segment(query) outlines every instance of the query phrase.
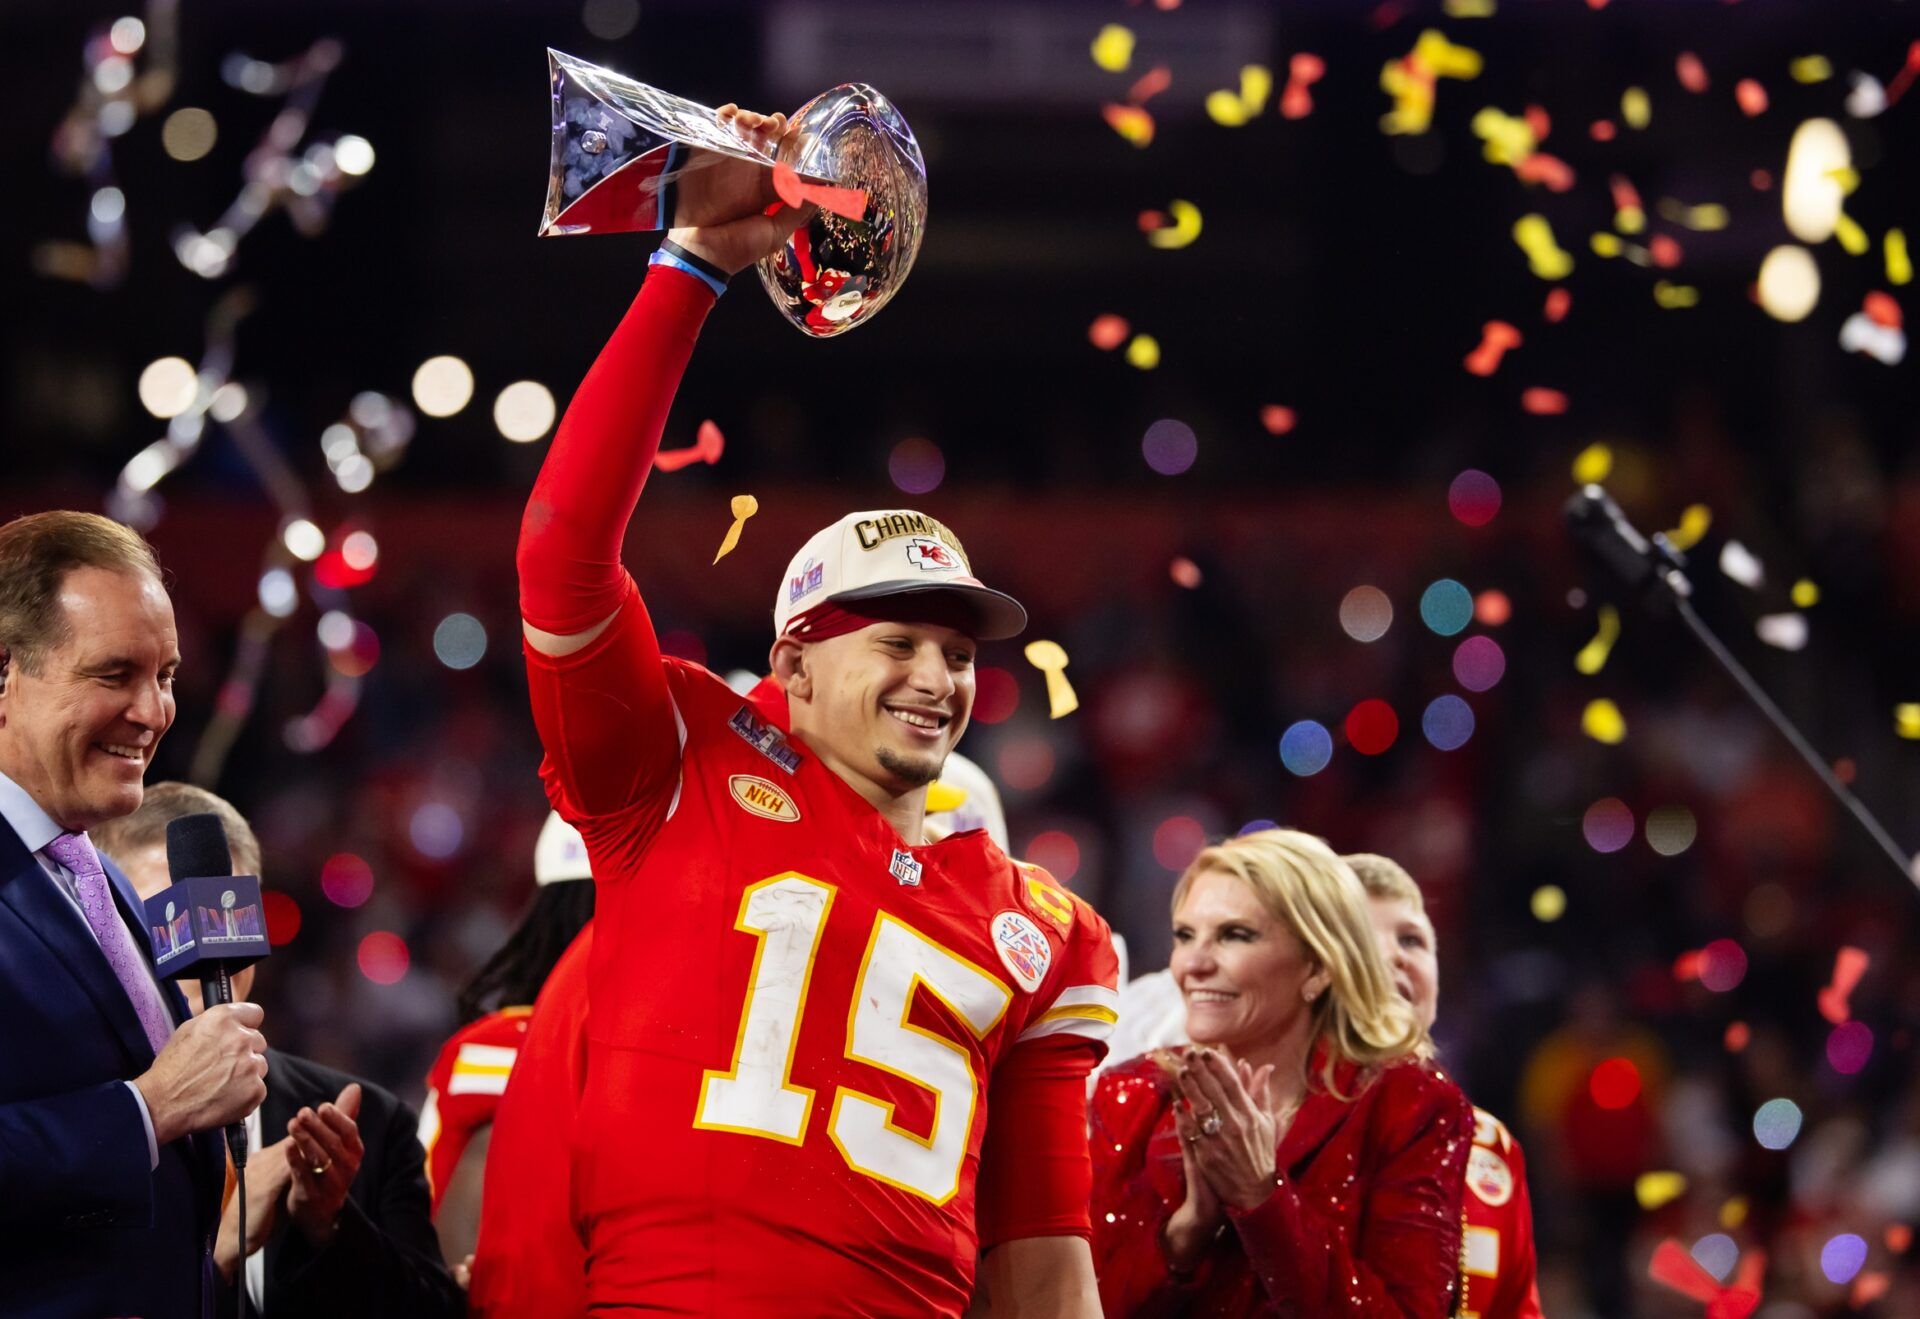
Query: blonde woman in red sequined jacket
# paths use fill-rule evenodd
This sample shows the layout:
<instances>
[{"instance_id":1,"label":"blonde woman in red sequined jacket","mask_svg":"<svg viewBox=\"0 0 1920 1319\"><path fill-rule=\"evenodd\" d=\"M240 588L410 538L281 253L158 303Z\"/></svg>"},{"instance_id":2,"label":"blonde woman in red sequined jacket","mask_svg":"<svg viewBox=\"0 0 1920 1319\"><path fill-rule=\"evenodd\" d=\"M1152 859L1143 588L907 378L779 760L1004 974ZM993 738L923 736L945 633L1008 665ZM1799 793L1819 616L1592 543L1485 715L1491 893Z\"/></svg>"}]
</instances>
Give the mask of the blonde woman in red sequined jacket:
<instances>
[{"instance_id":1,"label":"blonde woman in red sequined jacket","mask_svg":"<svg viewBox=\"0 0 1920 1319\"><path fill-rule=\"evenodd\" d=\"M1472 1108L1459 1088L1431 1062L1431 1044L1381 961L1359 880L1320 838L1277 828L1241 836L1201 852L1175 887L1172 972L1186 1002L1191 1047L1148 1054L1103 1074L1091 1102L1094 1253L1104 1311L1114 1319L1157 1316L1446 1316L1454 1308L1460 1273L1462 1195L1473 1129Z\"/></svg>"}]
</instances>

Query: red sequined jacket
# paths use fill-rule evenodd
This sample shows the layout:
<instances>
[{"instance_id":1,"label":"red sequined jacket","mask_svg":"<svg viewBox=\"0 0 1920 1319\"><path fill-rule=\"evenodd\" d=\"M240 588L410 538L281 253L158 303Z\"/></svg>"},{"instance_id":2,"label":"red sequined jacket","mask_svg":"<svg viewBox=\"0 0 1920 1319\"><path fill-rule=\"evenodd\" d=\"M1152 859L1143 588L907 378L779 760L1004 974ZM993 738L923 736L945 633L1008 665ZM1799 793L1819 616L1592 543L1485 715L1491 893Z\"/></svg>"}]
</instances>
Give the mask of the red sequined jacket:
<instances>
[{"instance_id":1,"label":"red sequined jacket","mask_svg":"<svg viewBox=\"0 0 1920 1319\"><path fill-rule=\"evenodd\" d=\"M1387 1066L1365 1081L1350 1064L1338 1067L1333 1080L1346 1102L1314 1085L1278 1147L1279 1182L1270 1198L1252 1211L1227 1210L1228 1226L1190 1278L1170 1275L1160 1241L1161 1227L1185 1198L1182 1158L1171 1107L1174 1095L1164 1070L1147 1055L1104 1072L1091 1101L1093 1248L1103 1307L1109 1319L1147 1319L1159 1316L1283 1316L1293 1319L1447 1316L1454 1308L1461 1268L1462 1197L1474 1126L1471 1106L1456 1084L1430 1063Z\"/></svg>"}]
</instances>

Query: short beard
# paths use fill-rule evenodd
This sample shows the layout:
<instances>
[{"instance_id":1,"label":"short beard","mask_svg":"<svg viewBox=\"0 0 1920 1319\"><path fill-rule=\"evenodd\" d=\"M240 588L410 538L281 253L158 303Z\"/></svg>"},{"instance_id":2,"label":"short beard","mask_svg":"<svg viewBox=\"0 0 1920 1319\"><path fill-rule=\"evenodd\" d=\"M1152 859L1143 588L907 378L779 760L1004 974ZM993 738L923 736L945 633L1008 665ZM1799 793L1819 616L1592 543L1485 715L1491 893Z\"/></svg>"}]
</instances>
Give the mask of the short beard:
<instances>
[{"instance_id":1,"label":"short beard","mask_svg":"<svg viewBox=\"0 0 1920 1319\"><path fill-rule=\"evenodd\" d=\"M911 758L884 747L877 750L876 758L881 767L897 779L917 788L935 782L944 766L944 759L935 761L932 757Z\"/></svg>"}]
</instances>

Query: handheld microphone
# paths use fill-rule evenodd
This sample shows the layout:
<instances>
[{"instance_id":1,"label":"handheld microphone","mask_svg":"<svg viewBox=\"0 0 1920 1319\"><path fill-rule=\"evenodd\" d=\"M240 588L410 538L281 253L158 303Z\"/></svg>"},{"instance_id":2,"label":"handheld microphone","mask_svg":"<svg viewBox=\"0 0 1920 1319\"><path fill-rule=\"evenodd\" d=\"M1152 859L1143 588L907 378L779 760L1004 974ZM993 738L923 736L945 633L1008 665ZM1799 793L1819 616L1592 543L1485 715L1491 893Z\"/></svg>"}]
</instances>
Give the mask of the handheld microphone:
<instances>
[{"instance_id":1,"label":"handheld microphone","mask_svg":"<svg viewBox=\"0 0 1920 1319\"><path fill-rule=\"evenodd\" d=\"M205 1006L233 1002L232 975L270 953L258 877L235 876L223 822L213 813L197 813L170 821L167 833L168 868L174 884L145 901L146 920L154 944L156 973L168 979L199 978ZM227 1125L226 1138L236 1169L244 1167L248 1150L244 1122Z\"/></svg>"}]
</instances>

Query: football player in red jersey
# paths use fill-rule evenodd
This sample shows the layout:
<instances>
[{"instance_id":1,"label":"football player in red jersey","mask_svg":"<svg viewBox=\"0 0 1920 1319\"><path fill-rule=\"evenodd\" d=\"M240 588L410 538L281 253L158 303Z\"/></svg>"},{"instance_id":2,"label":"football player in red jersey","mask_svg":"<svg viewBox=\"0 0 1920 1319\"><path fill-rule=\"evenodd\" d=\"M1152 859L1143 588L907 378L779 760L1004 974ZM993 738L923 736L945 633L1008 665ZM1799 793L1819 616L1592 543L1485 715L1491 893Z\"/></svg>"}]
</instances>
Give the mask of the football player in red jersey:
<instances>
[{"instance_id":1,"label":"football player in red jersey","mask_svg":"<svg viewBox=\"0 0 1920 1319\"><path fill-rule=\"evenodd\" d=\"M556 815L550 815L537 840L534 861L536 899L514 932L461 993L460 1008L465 1024L443 1046L428 1074L426 1099L422 1106L418 1136L425 1151L435 1224L445 1257L457 1269L474 1249L479 1220L482 1179L495 1115L528 1028L535 1001L557 960L592 916L594 896L590 874L584 844L575 830Z\"/></svg>"},{"instance_id":2,"label":"football player in red jersey","mask_svg":"<svg viewBox=\"0 0 1920 1319\"><path fill-rule=\"evenodd\" d=\"M1464 1296L1460 1319L1541 1319L1532 1218L1522 1147L1498 1119L1476 1106L1474 1138L1468 1166L1463 1253ZM1410 1001L1422 1026L1430 1030L1437 1014L1439 985L1435 933L1418 886L1403 868L1388 858L1370 854L1344 856L1366 890L1380 949L1400 993Z\"/></svg>"},{"instance_id":3,"label":"football player in red jersey","mask_svg":"<svg viewBox=\"0 0 1920 1319\"><path fill-rule=\"evenodd\" d=\"M977 581L953 532L910 509L850 514L810 539L778 585L770 666L788 701L786 729L699 666L664 658L619 549L701 324L729 276L776 248L803 213L780 207L764 167L720 157L683 180L678 220L633 305L574 396L526 509L518 554L529 683L549 797L586 838L599 892L590 962L587 1073L573 1134L572 1201L587 1250L591 1310L733 1315L959 1315L967 1305L980 1248L996 1302L1012 1313L1090 1315L1098 1311L1089 1250L1083 1083L1115 1018L1115 962L1104 922L1035 868L1017 867L979 830L925 843L925 795L972 712L976 644L1017 634L1025 611ZM771 147L786 122L724 108L722 121Z\"/></svg>"}]
</instances>

